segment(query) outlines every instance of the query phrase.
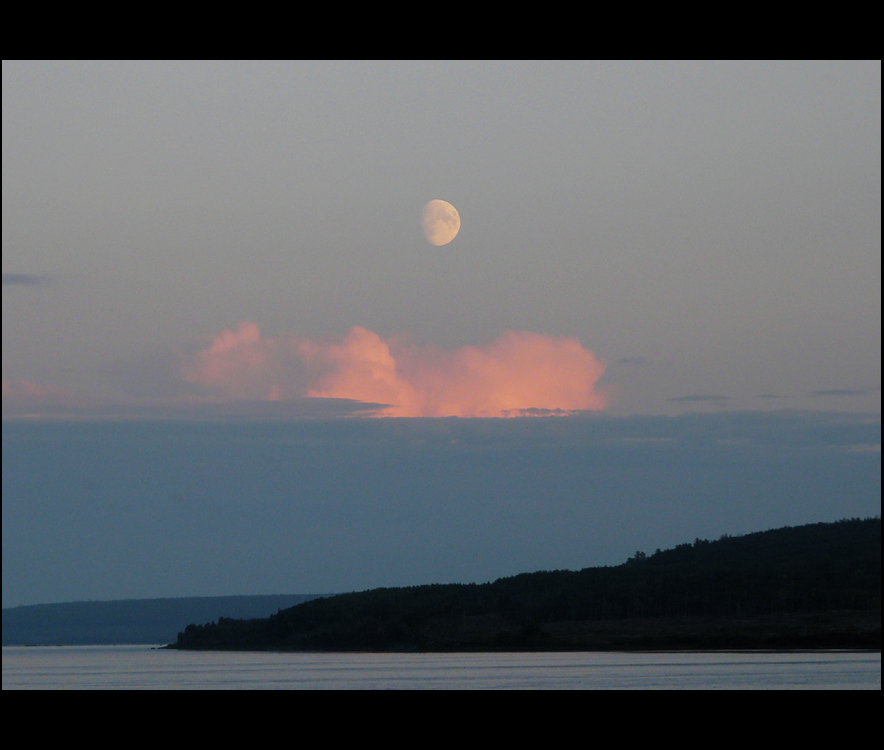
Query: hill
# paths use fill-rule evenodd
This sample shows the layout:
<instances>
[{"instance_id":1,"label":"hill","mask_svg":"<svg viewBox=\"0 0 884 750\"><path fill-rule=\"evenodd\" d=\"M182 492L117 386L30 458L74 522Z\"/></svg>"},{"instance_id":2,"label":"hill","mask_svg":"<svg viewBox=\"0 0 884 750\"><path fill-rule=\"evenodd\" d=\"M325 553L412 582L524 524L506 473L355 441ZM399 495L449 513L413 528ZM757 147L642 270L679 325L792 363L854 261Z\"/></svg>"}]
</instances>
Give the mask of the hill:
<instances>
[{"instance_id":1,"label":"hill","mask_svg":"<svg viewBox=\"0 0 884 750\"><path fill-rule=\"evenodd\" d=\"M311 599L317 595L267 595L257 596L194 597L57 603L21 606L2 609L2 645L87 645L110 644L163 644L174 638L183 623L227 616L247 619L265 617L277 611Z\"/></svg>"},{"instance_id":2,"label":"hill","mask_svg":"<svg viewBox=\"0 0 884 750\"><path fill-rule=\"evenodd\" d=\"M880 648L881 556L881 520L877 518L789 527L711 541L699 540L649 555L640 552L619 566L524 574L484 584L445 584L365 591L312 600L261 619L219 618L218 622L188 625L171 648L249 650L413 650L422 651L698 649L759 648Z\"/></svg>"}]
</instances>

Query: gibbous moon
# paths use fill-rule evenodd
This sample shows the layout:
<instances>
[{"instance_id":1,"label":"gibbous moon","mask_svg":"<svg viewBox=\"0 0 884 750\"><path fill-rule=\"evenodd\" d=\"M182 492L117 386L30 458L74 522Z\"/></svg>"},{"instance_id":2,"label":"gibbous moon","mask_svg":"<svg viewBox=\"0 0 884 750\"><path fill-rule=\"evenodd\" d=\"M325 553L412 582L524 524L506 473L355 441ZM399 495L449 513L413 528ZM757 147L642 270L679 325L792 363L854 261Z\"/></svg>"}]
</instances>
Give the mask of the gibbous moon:
<instances>
[{"instance_id":1,"label":"gibbous moon","mask_svg":"<svg viewBox=\"0 0 884 750\"><path fill-rule=\"evenodd\" d=\"M427 240L432 244L438 246L447 244L455 238L460 228L460 217L454 206L444 200L431 200L425 206L422 213L422 227Z\"/></svg>"}]
</instances>

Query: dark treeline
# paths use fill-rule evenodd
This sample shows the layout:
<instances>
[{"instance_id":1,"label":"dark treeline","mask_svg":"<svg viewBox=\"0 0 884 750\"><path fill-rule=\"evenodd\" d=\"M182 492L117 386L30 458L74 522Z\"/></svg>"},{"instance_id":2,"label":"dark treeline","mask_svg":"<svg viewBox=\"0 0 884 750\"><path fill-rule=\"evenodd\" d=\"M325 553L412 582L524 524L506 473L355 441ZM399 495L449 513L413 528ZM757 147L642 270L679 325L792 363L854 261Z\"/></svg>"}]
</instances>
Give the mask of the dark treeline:
<instances>
[{"instance_id":1,"label":"dark treeline","mask_svg":"<svg viewBox=\"0 0 884 750\"><path fill-rule=\"evenodd\" d=\"M881 558L881 520L877 518L791 527L710 541L700 540L648 555L640 552L619 566L523 574L484 584L456 584L373 590L318 599L278 612L265 619L243 620L225 618L203 625L189 625L171 647L189 649L308 650L463 650L701 648L880 648Z\"/></svg>"}]
</instances>

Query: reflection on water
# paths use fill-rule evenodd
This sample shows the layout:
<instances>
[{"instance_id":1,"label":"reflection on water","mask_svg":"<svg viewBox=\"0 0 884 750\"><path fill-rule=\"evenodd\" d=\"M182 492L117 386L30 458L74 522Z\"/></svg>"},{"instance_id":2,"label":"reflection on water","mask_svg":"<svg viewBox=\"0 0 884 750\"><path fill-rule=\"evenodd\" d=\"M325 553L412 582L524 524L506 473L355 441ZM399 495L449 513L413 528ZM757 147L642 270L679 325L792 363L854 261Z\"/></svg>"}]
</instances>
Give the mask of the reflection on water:
<instances>
[{"instance_id":1,"label":"reflection on water","mask_svg":"<svg viewBox=\"0 0 884 750\"><path fill-rule=\"evenodd\" d=\"M165 651L144 646L92 646L84 647L3 647L2 689L638 689L881 689L881 656L879 652L747 653L566 653L440 654L239 653Z\"/></svg>"}]
</instances>

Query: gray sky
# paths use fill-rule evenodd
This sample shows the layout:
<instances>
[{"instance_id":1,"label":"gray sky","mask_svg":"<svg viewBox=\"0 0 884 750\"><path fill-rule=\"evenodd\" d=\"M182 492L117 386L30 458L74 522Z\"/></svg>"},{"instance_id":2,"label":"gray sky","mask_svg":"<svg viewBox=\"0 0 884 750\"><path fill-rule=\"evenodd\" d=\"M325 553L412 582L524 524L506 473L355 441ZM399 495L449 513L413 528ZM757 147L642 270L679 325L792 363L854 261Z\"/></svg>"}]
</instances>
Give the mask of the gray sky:
<instances>
[{"instance_id":1,"label":"gray sky","mask_svg":"<svg viewBox=\"0 0 884 750\"><path fill-rule=\"evenodd\" d=\"M3 380L40 394L56 390L94 397L149 398L211 392L241 399L307 395L309 378L274 357L292 341L340 342L355 325L380 337L448 351L489 345L510 330L581 343L605 372L595 384L611 414L798 408L880 412L881 352L881 63L871 62L3 62ZM248 320L258 326L265 375L220 383L194 365L198 353ZM461 213L461 234L442 248L426 243L419 224L422 206L431 199L449 200ZM349 391L314 385L312 392L348 397Z\"/></svg>"}]
</instances>

